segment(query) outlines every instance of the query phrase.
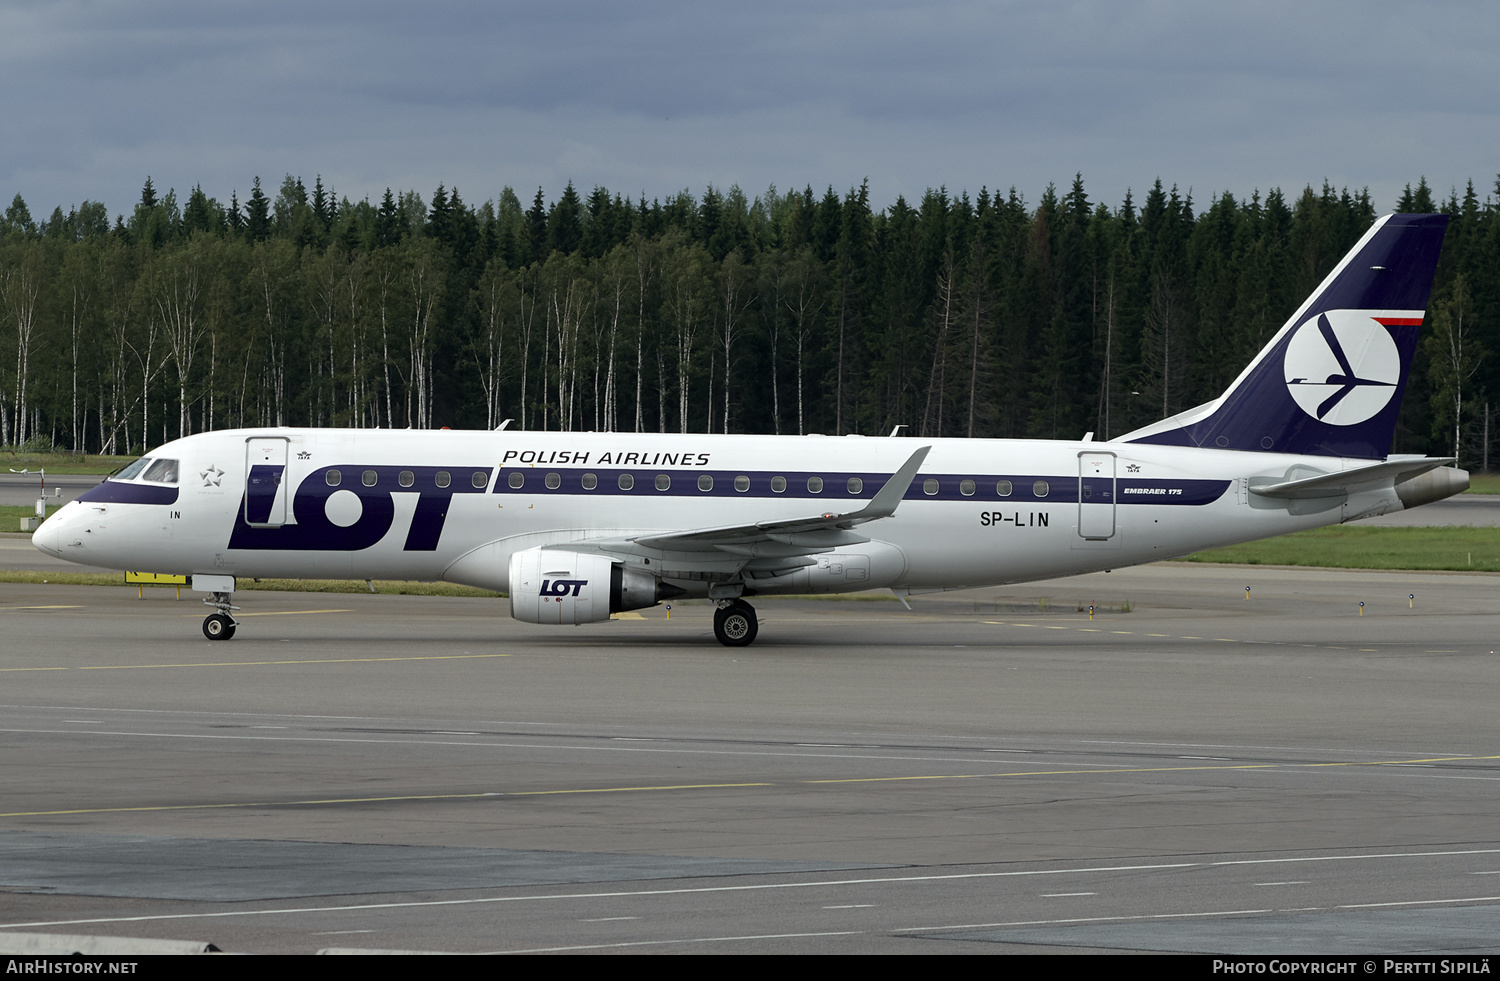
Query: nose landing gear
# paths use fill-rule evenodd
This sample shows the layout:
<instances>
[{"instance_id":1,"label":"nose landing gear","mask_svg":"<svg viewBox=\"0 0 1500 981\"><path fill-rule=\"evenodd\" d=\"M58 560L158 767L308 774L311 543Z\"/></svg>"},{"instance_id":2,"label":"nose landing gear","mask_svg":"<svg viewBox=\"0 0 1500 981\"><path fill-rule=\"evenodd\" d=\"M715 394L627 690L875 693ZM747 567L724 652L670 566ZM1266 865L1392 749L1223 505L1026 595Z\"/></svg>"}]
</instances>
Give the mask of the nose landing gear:
<instances>
[{"instance_id":1,"label":"nose landing gear","mask_svg":"<svg viewBox=\"0 0 1500 981\"><path fill-rule=\"evenodd\" d=\"M227 614L218 613L207 616L203 623L203 631L206 638L210 640L226 640L233 637L236 627L236 622Z\"/></svg>"},{"instance_id":2,"label":"nose landing gear","mask_svg":"<svg viewBox=\"0 0 1500 981\"><path fill-rule=\"evenodd\" d=\"M212 607L218 611L206 617L202 626L204 636L211 641L228 640L234 636L237 624L230 611L240 609L229 602L230 592L212 592L212 598L203 599L205 605Z\"/></svg>"}]
</instances>

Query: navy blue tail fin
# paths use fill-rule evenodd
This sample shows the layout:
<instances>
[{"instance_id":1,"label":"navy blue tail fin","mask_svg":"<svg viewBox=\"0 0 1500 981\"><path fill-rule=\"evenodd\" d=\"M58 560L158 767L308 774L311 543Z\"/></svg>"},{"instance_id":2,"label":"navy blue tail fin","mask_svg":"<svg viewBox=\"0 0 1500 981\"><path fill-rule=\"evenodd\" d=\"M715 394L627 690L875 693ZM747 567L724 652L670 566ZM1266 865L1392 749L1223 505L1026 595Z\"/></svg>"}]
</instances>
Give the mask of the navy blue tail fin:
<instances>
[{"instance_id":1,"label":"navy blue tail fin","mask_svg":"<svg viewBox=\"0 0 1500 981\"><path fill-rule=\"evenodd\" d=\"M1388 454L1431 288L1448 216L1397 214L1379 219L1220 398L1119 438L1125 442L1382 459Z\"/></svg>"}]
</instances>

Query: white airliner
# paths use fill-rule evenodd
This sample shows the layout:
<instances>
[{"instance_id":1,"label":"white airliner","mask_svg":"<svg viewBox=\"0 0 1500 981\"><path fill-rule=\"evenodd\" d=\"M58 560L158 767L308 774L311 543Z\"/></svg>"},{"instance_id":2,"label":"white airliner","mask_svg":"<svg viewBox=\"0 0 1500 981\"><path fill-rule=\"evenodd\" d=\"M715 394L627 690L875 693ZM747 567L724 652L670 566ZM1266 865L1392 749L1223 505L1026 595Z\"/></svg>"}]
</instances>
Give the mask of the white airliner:
<instances>
[{"instance_id":1,"label":"white airliner","mask_svg":"<svg viewBox=\"0 0 1500 981\"><path fill-rule=\"evenodd\" d=\"M1393 215L1379 220L1219 399L1111 441L1049 441L578 433L264 429L206 433L168 442L55 513L33 536L38 549L91 566L190 575L193 588L211 594L203 633L216 641L235 634L231 595L238 577L442 580L509 592L512 617L532 623L581 624L685 595L716 600L715 634L726 646L748 645L759 629L748 596L893 589L898 595L1033 580L1106 570L1414 507L1465 490L1469 475L1434 457L1388 455L1446 224L1443 215Z\"/></svg>"}]
</instances>

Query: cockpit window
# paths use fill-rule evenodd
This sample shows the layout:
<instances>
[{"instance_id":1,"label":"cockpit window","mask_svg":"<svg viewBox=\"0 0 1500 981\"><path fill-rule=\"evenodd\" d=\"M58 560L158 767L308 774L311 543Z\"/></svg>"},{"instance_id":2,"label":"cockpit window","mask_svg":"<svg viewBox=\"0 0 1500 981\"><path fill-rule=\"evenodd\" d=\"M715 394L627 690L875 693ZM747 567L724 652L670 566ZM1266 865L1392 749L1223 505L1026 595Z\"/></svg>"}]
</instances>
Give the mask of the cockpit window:
<instances>
[{"instance_id":1,"label":"cockpit window","mask_svg":"<svg viewBox=\"0 0 1500 981\"><path fill-rule=\"evenodd\" d=\"M178 479L178 461L174 459L157 459L146 471L143 476L144 480L161 483L176 483Z\"/></svg>"},{"instance_id":2,"label":"cockpit window","mask_svg":"<svg viewBox=\"0 0 1500 981\"><path fill-rule=\"evenodd\" d=\"M114 475L113 479L122 480L127 480L136 478L152 462L150 458L142 458L135 461L119 472Z\"/></svg>"}]
</instances>

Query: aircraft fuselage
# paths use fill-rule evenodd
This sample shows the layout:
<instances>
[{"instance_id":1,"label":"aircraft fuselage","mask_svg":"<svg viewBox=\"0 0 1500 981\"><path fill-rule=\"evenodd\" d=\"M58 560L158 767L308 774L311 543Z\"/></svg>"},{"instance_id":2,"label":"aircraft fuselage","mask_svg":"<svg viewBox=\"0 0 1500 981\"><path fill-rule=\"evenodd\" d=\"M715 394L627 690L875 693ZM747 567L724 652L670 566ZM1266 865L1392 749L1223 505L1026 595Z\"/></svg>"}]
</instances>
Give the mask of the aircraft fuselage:
<instances>
[{"instance_id":1,"label":"aircraft fuselage","mask_svg":"<svg viewBox=\"0 0 1500 981\"><path fill-rule=\"evenodd\" d=\"M881 587L924 590L1021 582L1131 565L1403 508L1394 487L1304 513L1250 493L1250 478L1361 465L1369 461L1106 442L428 431L268 429L209 433L173 441L153 451L151 458L177 460L178 483L109 480L50 519L39 547L79 563L148 572L256 577L445 580L506 591L508 560L515 551L850 511L866 503L919 444L933 447L893 516L861 531L870 540L815 552L816 565L747 581L754 592L833 592ZM729 578L744 556L705 549L699 577L673 579L671 550L639 546L631 557L692 593L705 593L717 559ZM269 465L253 457L268 446L276 457Z\"/></svg>"}]
</instances>

